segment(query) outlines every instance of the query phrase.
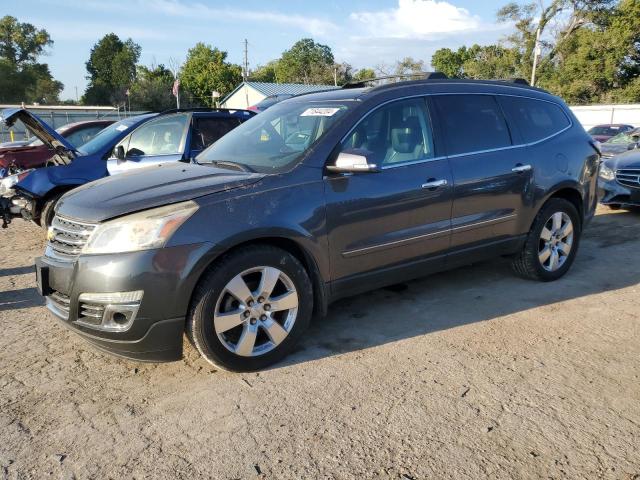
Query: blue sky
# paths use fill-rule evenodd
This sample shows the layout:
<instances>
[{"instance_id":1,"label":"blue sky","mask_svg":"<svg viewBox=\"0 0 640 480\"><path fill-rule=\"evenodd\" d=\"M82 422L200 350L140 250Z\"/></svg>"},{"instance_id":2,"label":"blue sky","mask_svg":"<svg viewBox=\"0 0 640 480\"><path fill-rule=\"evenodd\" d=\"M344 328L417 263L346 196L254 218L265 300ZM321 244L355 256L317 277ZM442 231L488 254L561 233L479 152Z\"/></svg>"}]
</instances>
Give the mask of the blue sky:
<instances>
[{"instance_id":1,"label":"blue sky","mask_svg":"<svg viewBox=\"0 0 640 480\"><path fill-rule=\"evenodd\" d=\"M11 15L49 31L55 43L42 60L48 63L55 77L66 85L62 98L75 98L75 86L81 95L86 85L84 64L94 43L105 34L114 32L124 39L130 37L142 46L141 64L168 63L170 59L183 62L188 49L200 40L229 52L229 61L241 63L244 37L249 41L249 67L254 67L278 56L300 38L309 37L332 48L337 61L347 61L355 67L373 66L407 56L423 59L428 63L433 52L440 47L456 47L464 44L496 42L507 33L509 25L495 25L495 13L507 0L375 0L271 1L243 0L22 0L18 3L5 0L0 7L0 15Z\"/></svg>"}]
</instances>

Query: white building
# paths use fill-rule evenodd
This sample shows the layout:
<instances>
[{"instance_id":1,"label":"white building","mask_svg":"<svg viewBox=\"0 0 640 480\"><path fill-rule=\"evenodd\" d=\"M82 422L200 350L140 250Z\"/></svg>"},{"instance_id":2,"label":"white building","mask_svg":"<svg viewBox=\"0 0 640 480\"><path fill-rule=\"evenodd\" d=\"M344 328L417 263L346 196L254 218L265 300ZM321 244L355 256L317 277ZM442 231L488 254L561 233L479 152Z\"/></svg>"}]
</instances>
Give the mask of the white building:
<instances>
[{"instance_id":1,"label":"white building","mask_svg":"<svg viewBox=\"0 0 640 480\"><path fill-rule=\"evenodd\" d=\"M618 105L600 105L578 106L570 107L573 112L586 130L596 125L603 124L628 124L636 127L640 127L640 104L622 104Z\"/></svg>"},{"instance_id":2,"label":"white building","mask_svg":"<svg viewBox=\"0 0 640 480\"><path fill-rule=\"evenodd\" d=\"M253 82L243 82L221 101L220 106L224 108L237 109L245 109L258 103L269 96L285 94L293 95L340 88L332 85L313 85L299 84L277 83Z\"/></svg>"}]
</instances>

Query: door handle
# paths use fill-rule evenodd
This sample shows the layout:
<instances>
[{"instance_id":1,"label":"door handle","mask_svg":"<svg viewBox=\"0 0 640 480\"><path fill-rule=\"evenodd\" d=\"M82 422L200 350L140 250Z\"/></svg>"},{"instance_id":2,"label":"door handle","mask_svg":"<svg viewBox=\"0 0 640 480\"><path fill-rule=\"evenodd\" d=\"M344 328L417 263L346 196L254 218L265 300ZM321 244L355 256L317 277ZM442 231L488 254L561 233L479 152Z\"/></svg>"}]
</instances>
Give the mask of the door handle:
<instances>
[{"instance_id":1,"label":"door handle","mask_svg":"<svg viewBox=\"0 0 640 480\"><path fill-rule=\"evenodd\" d=\"M532 166L529 164L524 165L520 164L519 164L512 168L512 172L517 173L521 173L526 172L532 170Z\"/></svg>"},{"instance_id":2,"label":"door handle","mask_svg":"<svg viewBox=\"0 0 640 480\"><path fill-rule=\"evenodd\" d=\"M435 189L439 187L446 186L448 183L446 179L434 180L436 179L430 179L425 183L420 186L424 189Z\"/></svg>"}]
</instances>

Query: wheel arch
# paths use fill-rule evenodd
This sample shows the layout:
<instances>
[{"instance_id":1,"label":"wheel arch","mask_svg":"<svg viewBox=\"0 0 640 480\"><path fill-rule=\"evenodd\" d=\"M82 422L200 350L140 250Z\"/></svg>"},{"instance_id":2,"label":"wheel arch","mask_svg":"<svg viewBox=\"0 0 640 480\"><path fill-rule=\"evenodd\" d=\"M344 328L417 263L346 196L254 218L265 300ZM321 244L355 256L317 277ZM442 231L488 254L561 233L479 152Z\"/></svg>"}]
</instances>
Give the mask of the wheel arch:
<instances>
[{"instance_id":1,"label":"wheel arch","mask_svg":"<svg viewBox=\"0 0 640 480\"><path fill-rule=\"evenodd\" d=\"M542 209L549 200L553 198L560 198L568 201L573 204L578 212L581 224L581 227L584 222L585 207L584 206L584 199L582 194L577 186L566 185L557 189L546 198L540 209Z\"/></svg>"},{"instance_id":2,"label":"wheel arch","mask_svg":"<svg viewBox=\"0 0 640 480\"><path fill-rule=\"evenodd\" d=\"M325 284L322 278L319 267L313 255L297 241L285 236L279 236L267 236L257 237L240 241L227 248L213 259L202 271L194 285L197 286L201 280L216 264L222 257L231 253L249 246L260 245L267 245L279 248L289 253L302 263L308 274L312 283L314 300L314 312L325 317L328 307L328 297ZM191 295L192 298L195 291L195 286Z\"/></svg>"}]
</instances>

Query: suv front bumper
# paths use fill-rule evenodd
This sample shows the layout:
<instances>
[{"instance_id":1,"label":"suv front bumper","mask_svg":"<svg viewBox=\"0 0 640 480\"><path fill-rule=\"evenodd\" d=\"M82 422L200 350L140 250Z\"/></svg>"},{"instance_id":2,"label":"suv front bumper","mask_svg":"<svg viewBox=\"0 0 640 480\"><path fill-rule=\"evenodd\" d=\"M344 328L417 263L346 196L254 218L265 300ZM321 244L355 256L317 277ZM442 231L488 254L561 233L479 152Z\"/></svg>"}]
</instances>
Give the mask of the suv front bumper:
<instances>
[{"instance_id":1,"label":"suv front bumper","mask_svg":"<svg viewBox=\"0 0 640 480\"><path fill-rule=\"evenodd\" d=\"M633 188L622 185L615 180L606 180L599 176L598 181L598 196L602 204L607 205L619 205L640 206L640 183L637 188Z\"/></svg>"},{"instance_id":2,"label":"suv front bumper","mask_svg":"<svg viewBox=\"0 0 640 480\"><path fill-rule=\"evenodd\" d=\"M98 348L120 356L143 361L170 361L181 359L185 317L193 290L202 272L214 257L210 244L204 243L120 254L96 255L81 255L71 262L44 256L36 259L36 274L40 293L45 297L48 308L63 324L80 335Z\"/></svg>"}]
</instances>

